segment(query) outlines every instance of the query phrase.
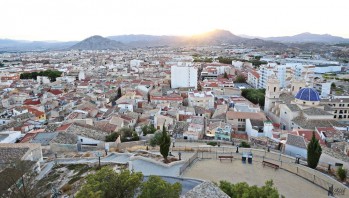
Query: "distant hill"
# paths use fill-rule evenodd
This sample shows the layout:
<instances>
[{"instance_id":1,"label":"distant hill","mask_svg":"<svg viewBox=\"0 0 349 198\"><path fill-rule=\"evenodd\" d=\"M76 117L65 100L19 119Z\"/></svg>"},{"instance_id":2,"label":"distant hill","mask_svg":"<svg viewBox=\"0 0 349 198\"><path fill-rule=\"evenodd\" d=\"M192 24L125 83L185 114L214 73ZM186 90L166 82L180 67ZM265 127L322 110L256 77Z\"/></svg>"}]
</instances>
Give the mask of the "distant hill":
<instances>
[{"instance_id":1,"label":"distant hill","mask_svg":"<svg viewBox=\"0 0 349 198\"><path fill-rule=\"evenodd\" d=\"M124 43L130 46L162 46L167 45L167 46L190 45L217 45L225 43L229 43L229 44L241 42L246 40L246 39L235 35L228 31L224 30L215 30L201 34L190 36L163 36L145 35L139 34L141 35L129 35L111 36L107 38Z\"/></svg>"},{"instance_id":2,"label":"distant hill","mask_svg":"<svg viewBox=\"0 0 349 198\"><path fill-rule=\"evenodd\" d=\"M60 50L68 48L78 42L75 41L64 42L60 42L36 41L28 41L18 40L4 39L0 39L0 51L35 51L56 50Z\"/></svg>"},{"instance_id":3,"label":"distant hill","mask_svg":"<svg viewBox=\"0 0 349 198\"><path fill-rule=\"evenodd\" d=\"M276 37L263 38L244 35L239 36L235 35L229 31L217 29L206 33L189 36L166 36L146 35L142 34L136 35L124 35L104 37L100 36L93 36L85 39L79 42L75 41L67 42L29 41L5 39L0 39L0 51L34 51L57 50L67 50L71 49L86 50L122 49L128 48L145 47L172 46L176 47L183 46L225 45L239 45L251 48L256 47L266 49L283 49L291 46L303 48L305 43L309 49L318 48L318 45L344 43L349 43L349 39L326 34L322 35L317 34L305 33L299 34L294 36ZM309 46L309 43L317 44Z\"/></svg>"},{"instance_id":4,"label":"distant hill","mask_svg":"<svg viewBox=\"0 0 349 198\"><path fill-rule=\"evenodd\" d=\"M71 47L70 48L70 49L81 50L100 50L113 49L117 49L124 48L125 46L123 43L112 40L101 36L96 35L85 39L80 42L77 43Z\"/></svg>"},{"instance_id":5,"label":"distant hill","mask_svg":"<svg viewBox=\"0 0 349 198\"><path fill-rule=\"evenodd\" d=\"M265 40L269 40L278 42L291 43L337 43L349 43L349 39L344 38L327 34L319 34L305 33L302 33L292 36L275 37L263 38Z\"/></svg>"}]
</instances>

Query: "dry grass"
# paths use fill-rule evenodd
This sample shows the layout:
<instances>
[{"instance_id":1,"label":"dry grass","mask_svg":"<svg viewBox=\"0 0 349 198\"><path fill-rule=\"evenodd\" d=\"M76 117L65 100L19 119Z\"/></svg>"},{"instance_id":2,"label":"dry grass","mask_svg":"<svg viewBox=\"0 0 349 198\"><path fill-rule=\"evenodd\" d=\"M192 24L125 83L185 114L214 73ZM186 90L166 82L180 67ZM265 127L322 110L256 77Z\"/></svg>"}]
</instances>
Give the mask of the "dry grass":
<instances>
[{"instance_id":1,"label":"dry grass","mask_svg":"<svg viewBox=\"0 0 349 198\"><path fill-rule=\"evenodd\" d=\"M68 184L64 184L66 185L63 185L61 189L63 191L61 192L65 192L64 193L69 191L72 190L72 185Z\"/></svg>"},{"instance_id":2,"label":"dry grass","mask_svg":"<svg viewBox=\"0 0 349 198\"><path fill-rule=\"evenodd\" d=\"M146 150L146 146L132 146L134 147L126 148L127 151L132 152L139 150Z\"/></svg>"},{"instance_id":3,"label":"dry grass","mask_svg":"<svg viewBox=\"0 0 349 198\"><path fill-rule=\"evenodd\" d=\"M83 157L91 157L91 153L88 152L88 153L83 154L82 158Z\"/></svg>"},{"instance_id":4,"label":"dry grass","mask_svg":"<svg viewBox=\"0 0 349 198\"><path fill-rule=\"evenodd\" d=\"M195 150L191 147L174 147L173 146L172 151L183 151L192 152Z\"/></svg>"},{"instance_id":5,"label":"dry grass","mask_svg":"<svg viewBox=\"0 0 349 198\"><path fill-rule=\"evenodd\" d=\"M119 152L119 149L117 148L111 148L110 147L109 152Z\"/></svg>"}]
</instances>

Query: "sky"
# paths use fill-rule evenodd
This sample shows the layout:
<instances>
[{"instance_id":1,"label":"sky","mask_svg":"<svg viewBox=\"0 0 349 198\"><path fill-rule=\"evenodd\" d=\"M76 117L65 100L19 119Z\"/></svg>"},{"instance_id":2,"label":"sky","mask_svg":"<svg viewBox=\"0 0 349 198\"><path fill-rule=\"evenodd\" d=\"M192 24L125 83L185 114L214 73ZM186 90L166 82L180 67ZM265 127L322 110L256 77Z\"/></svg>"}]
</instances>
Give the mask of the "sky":
<instances>
[{"instance_id":1,"label":"sky","mask_svg":"<svg viewBox=\"0 0 349 198\"><path fill-rule=\"evenodd\" d=\"M306 32L321 34L329 34L349 38L349 29L348 25L349 13L349 0L238 0L127 0L5 0L0 0L0 7L0 38L23 40L54 41L66 41L81 40L93 35L109 36L127 34L177 35L191 35L211 31L215 29L223 29L228 30L237 35L241 34L266 37L275 36L288 36Z\"/></svg>"}]
</instances>

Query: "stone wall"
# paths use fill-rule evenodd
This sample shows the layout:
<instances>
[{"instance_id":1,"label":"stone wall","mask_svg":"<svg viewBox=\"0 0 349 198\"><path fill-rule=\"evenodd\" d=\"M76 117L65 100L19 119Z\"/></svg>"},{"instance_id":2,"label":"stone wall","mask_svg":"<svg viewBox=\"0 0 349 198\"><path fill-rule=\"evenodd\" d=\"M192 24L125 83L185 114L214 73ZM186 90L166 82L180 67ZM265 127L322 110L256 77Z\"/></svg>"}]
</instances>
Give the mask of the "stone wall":
<instances>
[{"instance_id":1,"label":"stone wall","mask_svg":"<svg viewBox=\"0 0 349 198\"><path fill-rule=\"evenodd\" d=\"M122 149L129 148L135 146L142 146L146 145L146 140L140 140L142 141L138 141L126 142L120 143L116 145L116 148L120 150Z\"/></svg>"},{"instance_id":2,"label":"stone wall","mask_svg":"<svg viewBox=\"0 0 349 198\"><path fill-rule=\"evenodd\" d=\"M77 152L77 145L75 144L63 144L51 143L50 146L52 152Z\"/></svg>"}]
</instances>

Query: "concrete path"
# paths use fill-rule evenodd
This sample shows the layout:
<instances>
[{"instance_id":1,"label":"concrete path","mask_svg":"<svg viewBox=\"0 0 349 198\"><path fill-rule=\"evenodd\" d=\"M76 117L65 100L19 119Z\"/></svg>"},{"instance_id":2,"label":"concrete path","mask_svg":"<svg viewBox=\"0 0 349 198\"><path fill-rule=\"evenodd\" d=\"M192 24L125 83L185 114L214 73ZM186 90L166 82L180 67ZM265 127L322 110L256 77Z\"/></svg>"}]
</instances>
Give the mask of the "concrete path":
<instances>
[{"instance_id":1,"label":"concrete path","mask_svg":"<svg viewBox=\"0 0 349 198\"><path fill-rule=\"evenodd\" d=\"M329 162L334 164L337 163L342 163L344 168L345 168L349 170L349 163L345 162L341 160L331 156L325 153L322 153L320 158L320 162L325 163L329 163Z\"/></svg>"},{"instance_id":2,"label":"concrete path","mask_svg":"<svg viewBox=\"0 0 349 198\"><path fill-rule=\"evenodd\" d=\"M179 176L179 172L180 168L183 164L180 164L174 165L170 167L166 167L152 163L147 161L141 160L135 160L131 161L132 165L132 169L137 172L142 172L144 176L145 175L153 175L170 176L175 177Z\"/></svg>"},{"instance_id":3,"label":"concrete path","mask_svg":"<svg viewBox=\"0 0 349 198\"><path fill-rule=\"evenodd\" d=\"M253 161L253 164L244 164L239 160L233 160L233 163L229 160L221 160L211 159L209 160L200 160L194 164L184 172L183 177L197 178L200 179L217 182L224 180L234 183L242 182L246 182L250 185L256 185L260 186L264 185L265 181L272 179L280 194L284 195L286 197L297 197L318 198L327 197L327 191L300 177L296 175L281 169L276 170L269 167L263 167L261 163Z\"/></svg>"},{"instance_id":4,"label":"concrete path","mask_svg":"<svg viewBox=\"0 0 349 198\"><path fill-rule=\"evenodd\" d=\"M45 167L44 167L36 178L36 180L40 180L49 173L54 165L54 162L52 161L50 162L48 162Z\"/></svg>"}]
</instances>

